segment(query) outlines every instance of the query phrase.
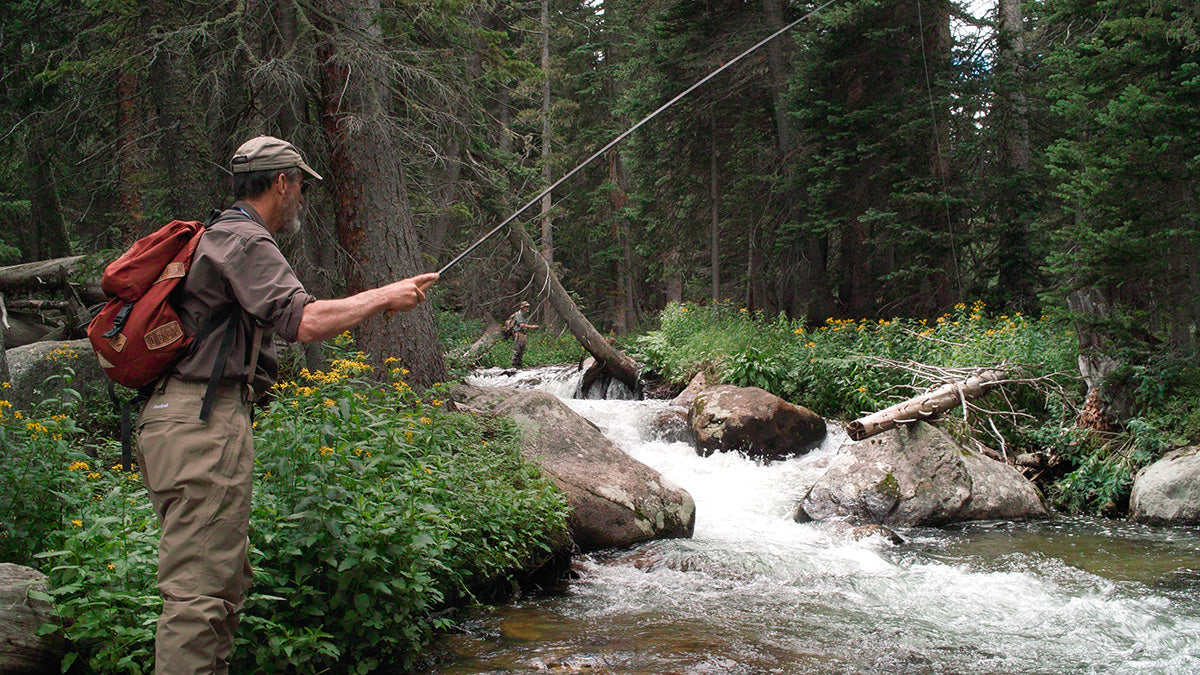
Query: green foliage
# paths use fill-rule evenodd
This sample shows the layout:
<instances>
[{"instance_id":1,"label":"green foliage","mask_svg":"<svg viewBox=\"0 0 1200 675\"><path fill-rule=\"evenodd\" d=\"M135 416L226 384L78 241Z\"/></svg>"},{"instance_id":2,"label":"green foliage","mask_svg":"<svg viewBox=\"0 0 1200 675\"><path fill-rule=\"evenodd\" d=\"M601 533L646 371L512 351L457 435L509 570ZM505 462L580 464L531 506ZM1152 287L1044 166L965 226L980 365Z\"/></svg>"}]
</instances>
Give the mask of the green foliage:
<instances>
[{"instance_id":1,"label":"green foliage","mask_svg":"<svg viewBox=\"0 0 1200 675\"><path fill-rule=\"evenodd\" d=\"M67 500L69 480L64 468L73 462L88 459L71 444L79 430L72 418L65 413L27 414L15 409L5 394L11 390L11 383L3 382L0 386L0 444L5 450L6 467L0 474L0 561L28 565L33 563L32 555L50 540L50 533L60 525L52 514L62 513Z\"/></svg>"},{"instance_id":2,"label":"green foliage","mask_svg":"<svg viewBox=\"0 0 1200 675\"><path fill-rule=\"evenodd\" d=\"M723 382L745 386L757 386L829 417L850 418L866 411L882 408L912 394L911 375L883 364L911 362L946 368L987 367L1003 363L1025 366L1030 377L1072 371L1073 347L1070 334L1046 320L1032 320L1020 315L986 316L981 302L969 308L964 305L931 321L906 319L860 321L831 319L815 331L782 316L772 319L723 302L711 305L671 304L661 313L661 327L637 339L637 352L641 360L669 381L682 383L701 370L711 371ZM1037 414L1049 414L1052 402L1020 389L1010 394L1014 401Z\"/></svg>"},{"instance_id":3,"label":"green foliage","mask_svg":"<svg viewBox=\"0 0 1200 675\"><path fill-rule=\"evenodd\" d=\"M256 421L255 501L251 521L251 562L257 572L237 639L233 672L354 672L411 666L431 632L449 624L437 611L470 600L478 589L539 565L564 538L566 509L562 495L519 456L517 428L509 421L446 412L445 393L435 389L418 396L401 380L407 371L395 367L388 387L367 382L368 366L343 337L334 342L339 355L328 372L307 373L277 386L275 398ZM162 604L154 587L158 527L139 477L102 464L82 453L83 443L68 411L34 418L0 404L0 434L17 470L0 473L4 498L25 500L4 505L6 535L0 542L5 559L23 560L21 551L41 551L36 560L51 579L51 595L73 647L66 663L80 662L90 672L148 673L153 661L153 624Z\"/></svg>"},{"instance_id":4,"label":"green foliage","mask_svg":"<svg viewBox=\"0 0 1200 675\"><path fill-rule=\"evenodd\" d=\"M523 359L523 367L531 367L567 363L577 363L586 353L572 333L568 331L550 331L544 324L538 329L527 331L526 349ZM513 340L501 338L494 343L479 361L479 367L497 367L506 368L510 366L512 361Z\"/></svg>"},{"instance_id":5,"label":"green foliage","mask_svg":"<svg viewBox=\"0 0 1200 675\"><path fill-rule=\"evenodd\" d=\"M1057 506L1073 513L1084 513L1100 515L1115 515L1126 511L1134 476L1138 470L1148 465L1164 453L1169 447L1168 436L1141 418L1128 422L1127 433L1105 435L1083 430L1060 434L1060 438L1068 441L1061 449L1063 455L1072 461L1076 468L1054 484L1051 497Z\"/></svg>"}]
</instances>

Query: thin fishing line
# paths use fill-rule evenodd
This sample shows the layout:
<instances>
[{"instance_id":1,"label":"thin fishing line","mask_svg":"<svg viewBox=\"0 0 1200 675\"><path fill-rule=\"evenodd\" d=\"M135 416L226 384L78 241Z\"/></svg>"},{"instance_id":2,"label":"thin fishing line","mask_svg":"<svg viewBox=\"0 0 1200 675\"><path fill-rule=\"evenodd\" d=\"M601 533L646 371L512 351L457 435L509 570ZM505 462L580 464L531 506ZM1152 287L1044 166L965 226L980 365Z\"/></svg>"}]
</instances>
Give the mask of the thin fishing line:
<instances>
[{"instance_id":1,"label":"thin fishing line","mask_svg":"<svg viewBox=\"0 0 1200 675\"><path fill-rule=\"evenodd\" d=\"M437 273L442 274L507 225L576 173L672 105L764 45L822 11L837 0L829 0L825 3L755 44L674 97L601 148L530 200L523 206L506 218L502 222L440 269Z\"/></svg>"}]
</instances>

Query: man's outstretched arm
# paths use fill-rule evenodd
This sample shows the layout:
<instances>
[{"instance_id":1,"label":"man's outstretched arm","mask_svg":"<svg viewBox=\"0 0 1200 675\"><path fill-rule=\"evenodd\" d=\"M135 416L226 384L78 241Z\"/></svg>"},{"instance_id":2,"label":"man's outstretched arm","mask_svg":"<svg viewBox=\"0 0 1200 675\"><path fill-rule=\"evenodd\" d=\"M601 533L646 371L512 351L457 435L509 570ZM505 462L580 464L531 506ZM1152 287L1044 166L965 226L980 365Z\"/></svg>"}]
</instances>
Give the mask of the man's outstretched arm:
<instances>
[{"instance_id":1,"label":"man's outstretched arm","mask_svg":"<svg viewBox=\"0 0 1200 675\"><path fill-rule=\"evenodd\" d=\"M380 313L410 310L426 299L424 291L440 276L434 272L420 275L372 289L342 299L320 300L305 305L297 332L297 341L306 343L329 339Z\"/></svg>"}]
</instances>

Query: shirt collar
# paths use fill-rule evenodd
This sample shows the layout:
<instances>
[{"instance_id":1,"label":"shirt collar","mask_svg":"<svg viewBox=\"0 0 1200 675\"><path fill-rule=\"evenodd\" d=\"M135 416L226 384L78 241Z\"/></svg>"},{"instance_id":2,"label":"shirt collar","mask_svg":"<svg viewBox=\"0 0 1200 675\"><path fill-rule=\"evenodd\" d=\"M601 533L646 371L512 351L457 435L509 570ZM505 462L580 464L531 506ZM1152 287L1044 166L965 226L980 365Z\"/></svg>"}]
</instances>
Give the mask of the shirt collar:
<instances>
[{"instance_id":1,"label":"shirt collar","mask_svg":"<svg viewBox=\"0 0 1200 675\"><path fill-rule=\"evenodd\" d=\"M250 221L262 227L267 236L274 240L273 236L265 224L265 221L259 213L246 201L237 201L229 208L240 211L246 215Z\"/></svg>"}]
</instances>

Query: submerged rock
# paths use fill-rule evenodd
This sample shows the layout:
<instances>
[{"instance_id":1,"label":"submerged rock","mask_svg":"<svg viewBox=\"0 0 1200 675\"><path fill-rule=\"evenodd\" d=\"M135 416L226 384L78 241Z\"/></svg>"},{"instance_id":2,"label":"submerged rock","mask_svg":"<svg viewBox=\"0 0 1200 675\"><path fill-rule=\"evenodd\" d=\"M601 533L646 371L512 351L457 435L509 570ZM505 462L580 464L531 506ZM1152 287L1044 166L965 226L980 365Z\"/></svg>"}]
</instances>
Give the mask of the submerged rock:
<instances>
[{"instance_id":1,"label":"submerged rock","mask_svg":"<svg viewBox=\"0 0 1200 675\"><path fill-rule=\"evenodd\" d=\"M1200 447L1190 446L1171 452L1153 464L1141 470L1134 479L1130 500L1130 515L1135 521L1159 524L1186 525L1200 524Z\"/></svg>"},{"instance_id":2,"label":"submerged rock","mask_svg":"<svg viewBox=\"0 0 1200 675\"><path fill-rule=\"evenodd\" d=\"M543 471L566 495L570 507L569 526L573 541L583 551L629 546L649 540L692 536L695 523L695 504L689 493L666 480L659 472L632 458L604 436L596 426L573 411L554 396L544 392L513 389L464 386L455 390L455 398L473 408L512 417L525 433L522 448L524 456L540 465Z\"/></svg>"},{"instance_id":3,"label":"submerged rock","mask_svg":"<svg viewBox=\"0 0 1200 675\"><path fill-rule=\"evenodd\" d=\"M820 416L805 408L790 403L757 387L738 387L730 385L719 385L704 390L694 397L689 412L689 424L698 452L706 456L714 452L739 451L757 459L778 459L807 452L818 445L826 434L825 422Z\"/></svg>"},{"instance_id":4,"label":"submerged rock","mask_svg":"<svg viewBox=\"0 0 1200 675\"><path fill-rule=\"evenodd\" d=\"M835 459L827 471L800 501L795 517L799 521L836 519L901 527L935 525L971 520L1018 520L1050 517L1050 513L1039 491L1013 467L965 449L943 431L927 423L919 422L887 431L870 439L846 446L849 451Z\"/></svg>"}]
</instances>

